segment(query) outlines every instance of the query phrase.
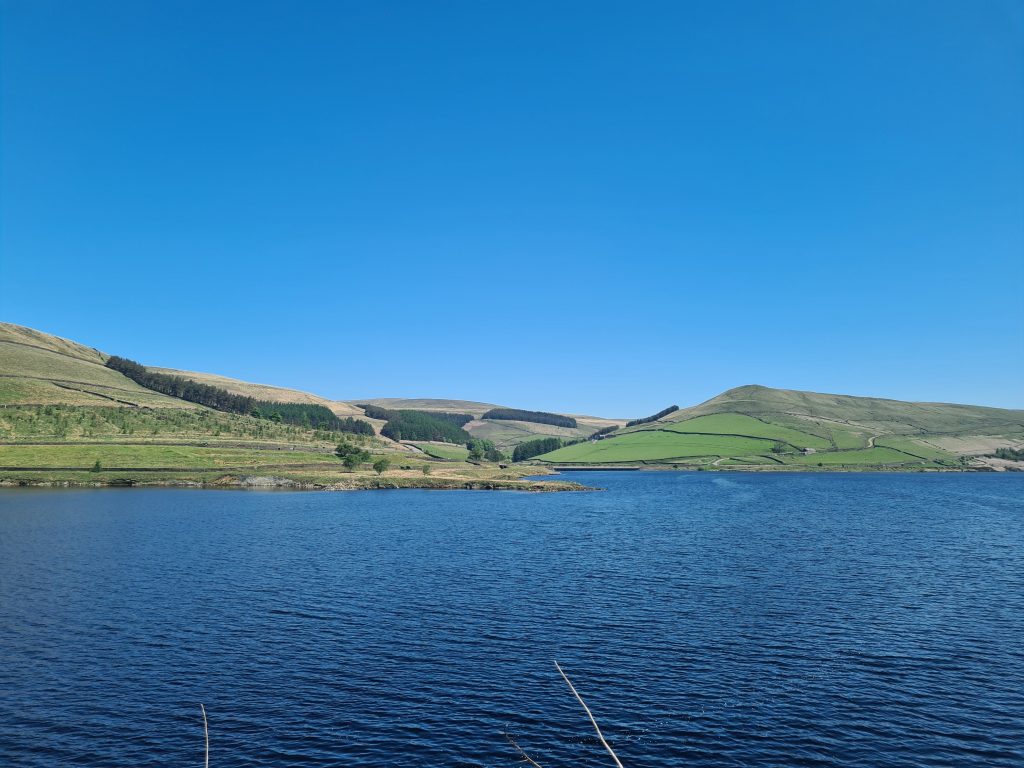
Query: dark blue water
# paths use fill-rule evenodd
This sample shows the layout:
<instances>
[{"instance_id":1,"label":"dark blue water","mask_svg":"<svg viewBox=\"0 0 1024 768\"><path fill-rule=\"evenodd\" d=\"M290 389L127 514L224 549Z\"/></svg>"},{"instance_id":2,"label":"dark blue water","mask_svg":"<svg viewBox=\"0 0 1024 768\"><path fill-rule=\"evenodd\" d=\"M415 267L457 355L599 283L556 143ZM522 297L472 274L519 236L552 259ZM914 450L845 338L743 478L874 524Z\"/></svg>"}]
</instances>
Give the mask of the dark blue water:
<instances>
[{"instance_id":1,"label":"dark blue water","mask_svg":"<svg viewBox=\"0 0 1024 768\"><path fill-rule=\"evenodd\" d=\"M209 712L212 766L510 766L519 757L500 734L507 729L544 767L609 765L582 712L551 664L557 658L573 678L626 766L1024 766L1024 476L952 475L714 475L710 473L588 473L578 478L607 487L604 493L535 495L494 492L261 493L174 490L0 491L0 766L200 766L203 748L199 701Z\"/></svg>"}]
</instances>

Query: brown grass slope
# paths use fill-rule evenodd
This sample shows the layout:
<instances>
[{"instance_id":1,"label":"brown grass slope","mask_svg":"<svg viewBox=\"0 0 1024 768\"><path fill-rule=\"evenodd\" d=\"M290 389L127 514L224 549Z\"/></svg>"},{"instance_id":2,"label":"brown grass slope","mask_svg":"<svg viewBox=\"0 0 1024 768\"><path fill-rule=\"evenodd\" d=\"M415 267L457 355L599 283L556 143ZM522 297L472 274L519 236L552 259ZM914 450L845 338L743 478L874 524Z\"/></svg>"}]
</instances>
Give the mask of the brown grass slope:
<instances>
[{"instance_id":1,"label":"brown grass slope","mask_svg":"<svg viewBox=\"0 0 1024 768\"><path fill-rule=\"evenodd\" d=\"M55 336L9 323L0 323L0 405L90 405L101 406L124 405L190 409L198 406L150 391L104 365L107 355L95 349Z\"/></svg>"}]
</instances>

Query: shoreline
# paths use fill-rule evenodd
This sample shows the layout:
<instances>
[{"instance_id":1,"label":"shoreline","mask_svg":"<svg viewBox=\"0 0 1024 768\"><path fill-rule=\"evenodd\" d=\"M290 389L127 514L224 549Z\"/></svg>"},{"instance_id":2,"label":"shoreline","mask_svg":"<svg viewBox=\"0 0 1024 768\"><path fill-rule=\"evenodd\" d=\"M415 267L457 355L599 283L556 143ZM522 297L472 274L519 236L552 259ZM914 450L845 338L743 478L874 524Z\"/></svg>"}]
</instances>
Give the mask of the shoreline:
<instances>
[{"instance_id":1,"label":"shoreline","mask_svg":"<svg viewBox=\"0 0 1024 768\"><path fill-rule=\"evenodd\" d=\"M277 476L244 476L227 475L211 480L201 480L182 478L149 480L130 478L116 478L85 480L29 479L0 479L0 488L188 488L202 490L268 490L323 491L402 490L408 489L431 490L472 490L515 491L537 493L593 491L601 490L570 481L556 480L527 480L451 478L355 477L350 480L331 483L310 482Z\"/></svg>"}]
</instances>

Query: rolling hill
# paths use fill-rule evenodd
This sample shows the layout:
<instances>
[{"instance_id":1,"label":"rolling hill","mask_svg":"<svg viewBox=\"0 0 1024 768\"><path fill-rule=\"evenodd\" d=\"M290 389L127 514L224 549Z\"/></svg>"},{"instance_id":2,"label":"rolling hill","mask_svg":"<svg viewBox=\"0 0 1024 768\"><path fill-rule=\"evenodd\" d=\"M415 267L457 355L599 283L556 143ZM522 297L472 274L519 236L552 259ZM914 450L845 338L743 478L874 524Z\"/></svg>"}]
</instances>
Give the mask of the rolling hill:
<instances>
[{"instance_id":1,"label":"rolling hill","mask_svg":"<svg viewBox=\"0 0 1024 768\"><path fill-rule=\"evenodd\" d=\"M938 403L922 403L784 390L752 385L732 389L699 405L674 412L658 420L625 428L601 440L577 443L537 457L541 463L591 465L644 465L751 468L951 468L984 461L973 457L999 448L1024 446L1024 411Z\"/></svg>"},{"instance_id":2,"label":"rolling hill","mask_svg":"<svg viewBox=\"0 0 1024 768\"><path fill-rule=\"evenodd\" d=\"M540 483L522 478L537 469L466 463L467 451L459 445L428 452L375 435L341 432L288 420L272 409L239 412L214 409L148 389L108 365L109 354L73 341L9 323L0 323L0 485L130 485L149 484L331 488L422 487L434 488L513 488L523 490L567 490L581 487L571 483ZM262 402L324 406L340 417L369 421L378 428L385 422L370 420L358 407L301 391L241 381L217 375L150 367L141 371L178 376ZM355 467L345 467L334 452L339 441L356 445L362 455ZM381 470L370 465L384 460Z\"/></svg>"}]
</instances>

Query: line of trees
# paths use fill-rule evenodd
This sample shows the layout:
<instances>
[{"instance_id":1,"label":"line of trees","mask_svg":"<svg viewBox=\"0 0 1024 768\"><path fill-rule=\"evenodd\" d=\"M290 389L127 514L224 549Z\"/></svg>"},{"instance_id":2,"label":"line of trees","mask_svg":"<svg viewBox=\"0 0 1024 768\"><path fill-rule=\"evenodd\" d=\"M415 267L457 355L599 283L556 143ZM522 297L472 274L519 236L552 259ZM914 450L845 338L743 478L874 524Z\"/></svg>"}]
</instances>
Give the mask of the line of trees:
<instances>
[{"instance_id":1,"label":"line of trees","mask_svg":"<svg viewBox=\"0 0 1024 768\"><path fill-rule=\"evenodd\" d=\"M363 410L366 416L370 418L388 421L401 414L418 414L428 417L449 422L460 427L472 421L474 418L471 414L414 410L406 409L398 410L388 409L370 404L357 404Z\"/></svg>"},{"instance_id":2,"label":"line of trees","mask_svg":"<svg viewBox=\"0 0 1024 768\"><path fill-rule=\"evenodd\" d=\"M359 404L358 407L362 409L368 418L383 420L388 420L392 412L389 410L375 405L367 404Z\"/></svg>"},{"instance_id":3,"label":"line of trees","mask_svg":"<svg viewBox=\"0 0 1024 768\"><path fill-rule=\"evenodd\" d=\"M629 421L626 426L629 427L641 424L653 422L658 420L680 409L677 405L672 405L662 410L655 414L648 417Z\"/></svg>"},{"instance_id":4,"label":"line of trees","mask_svg":"<svg viewBox=\"0 0 1024 768\"><path fill-rule=\"evenodd\" d=\"M520 462L558 449L563 446L563 441L556 437L551 437L547 438L541 438L524 442L519 444L513 449L513 462Z\"/></svg>"},{"instance_id":5,"label":"line of trees","mask_svg":"<svg viewBox=\"0 0 1024 768\"><path fill-rule=\"evenodd\" d=\"M1006 460L1017 461L1024 461L1024 449L1017 449L1006 447L996 449L992 456Z\"/></svg>"},{"instance_id":6,"label":"line of trees","mask_svg":"<svg viewBox=\"0 0 1024 768\"><path fill-rule=\"evenodd\" d=\"M603 438L609 434L615 431L619 428L618 425L612 425L600 429L592 435L591 435L589 439L594 440L598 440Z\"/></svg>"},{"instance_id":7,"label":"line of trees","mask_svg":"<svg viewBox=\"0 0 1024 768\"><path fill-rule=\"evenodd\" d=\"M545 424L569 428L577 428L577 420L571 417L553 413L506 408L494 408L483 414L482 419L522 421Z\"/></svg>"},{"instance_id":8,"label":"line of trees","mask_svg":"<svg viewBox=\"0 0 1024 768\"><path fill-rule=\"evenodd\" d=\"M272 421L300 426L312 429L368 435L374 435L373 427L367 422L349 417L342 420L324 405L314 404L284 403L259 400L248 396L235 394L219 387L199 382L180 376L155 372L132 360L112 355L106 362L106 366L121 373L141 386L156 392L221 411L247 415Z\"/></svg>"},{"instance_id":9,"label":"line of trees","mask_svg":"<svg viewBox=\"0 0 1024 768\"><path fill-rule=\"evenodd\" d=\"M470 414L409 410L393 410L370 404L359 404L368 418L381 419L387 422L381 430L381 434L394 440L434 441L456 443L468 443L472 438L462 427L474 419Z\"/></svg>"},{"instance_id":10,"label":"line of trees","mask_svg":"<svg viewBox=\"0 0 1024 768\"><path fill-rule=\"evenodd\" d=\"M392 412L386 424L381 430L381 434L394 440L434 441L461 444L468 443L471 437L458 423L444 417L453 414L437 414L419 411L402 410Z\"/></svg>"}]
</instances>

